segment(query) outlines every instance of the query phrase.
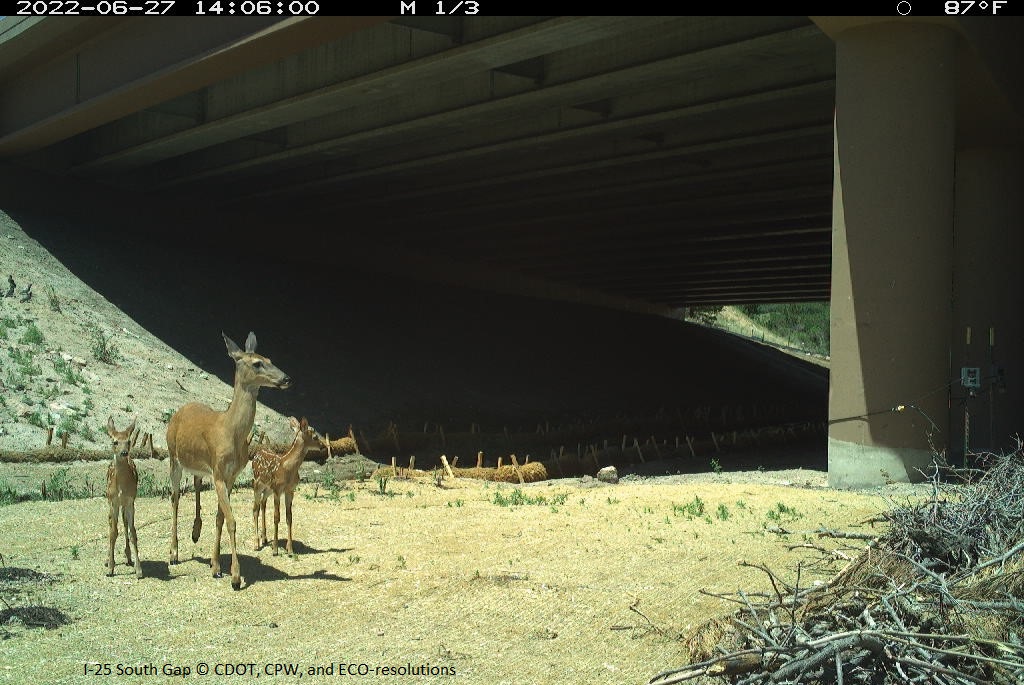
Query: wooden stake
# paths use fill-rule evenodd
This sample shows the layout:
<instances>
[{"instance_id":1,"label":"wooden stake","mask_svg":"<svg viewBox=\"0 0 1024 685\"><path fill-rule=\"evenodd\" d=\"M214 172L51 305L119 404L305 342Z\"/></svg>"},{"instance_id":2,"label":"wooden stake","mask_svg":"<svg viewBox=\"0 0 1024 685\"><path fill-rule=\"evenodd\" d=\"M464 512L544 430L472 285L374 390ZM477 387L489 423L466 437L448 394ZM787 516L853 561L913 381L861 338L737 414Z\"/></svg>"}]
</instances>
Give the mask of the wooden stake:
<instances>
[{"instance_id":1,"label":"wooden stake","mask_svg":"<svg viewBox=\"0 0 1024 685\"><path fill-rule=\"evenodd\" d=\"M499 469L502 467L503 463L503 457L499 456L497 462L497 467L495 468Z\"/></svg>"},{"instance_id":2,"label":"wooden stake","mask_svg":"<svg viewBox=\"0 0 1024 685\"><path fill-rule=\"evenodd\" d=\"M62 449L67 449L67 444L69 437L69 431L64 431L61 435L61 445Z\"/></svg>"},{"instance_id":3,"label":"wooden stake","mask_svg":"<svg viewBox=\"0 0 1024 685\"><path fill-rule=\"evenodd\" d=\"M409 460L408 468L410 472L414 471L415 459L415 455L410 455Z\"/></svg>"},{"instance_id":4,"label":"wooden stake","mask_svg":"<svg viewBox=\"0 0 1024 685\"><path fill-rule=\"evenodd\" d=\"M49 447L52 442L54 431L54 427L50 426L47 431L46 446Z\"/></svg>"},{"instance_id":5,"label":"wooden stake","mask_svg":"<svg viewBox=\"0 0 1024 685\"><path fill-rule=\"evenodd\" d=\"M518 478L520 484L524 484L525 482L519 467L516 456L514 453L510 457L514 471Z\"/></svg>"},{"instance_id":6,"label":"wooden stake","mask_svg":"<svg viewBox=\"0 0 1024 685\"><path fill-rule=\"evenodd\" d=\"M360 449L358 441L356 439L352 424L350 424L348 431L348 436L352 441L355 448L357 454L363 454L362 450Z\"/></svg>"},{"instance_id":7,"label":"wooden stake","mask_svg":"<svg viewBox=\"0 0 1024 685\"><path fill-rule=\"evenodd\" d=\"M447 460L446 455L442 454L440 458L444 469L450 479L454 480L455 476Z\"/></svg>"},{"instance_id":8,"label":"wooden stake","mask_svg":"<svg viewBox=\"0 0 1024 685\"><path fill-rule=\"evenodd\" d=\"M152 433L148 433L148 441L150 450L150 454L151 458L156 458L156 451L154 446L153 441Z\"/></svg>"},{"instance_id":9,"label":"wooden stake","mask_svg":"<svg viewBox=\"0 0 1024 685\"><path fill-rule=\"evenodd\" d=\"M483 451L478 451L476 468L478 468L478 469L483 467L483 460L484 456Z\"/></svg>"},{"instance_id":10,"label":"wooden stake","mask_svg":"<svg viewBox=\"0 0 1024 685\"><path fill-rule=\"evenodd\" d=\"M332 451L329 433L325 433L325 442L328 461L332 456Z\"/></svg>"},{"instance_id":11,"label":"wooden stake","mask_svg":"<svg viewBox=\"0 0 1024 685\"><path fill-rule=\"evenodd\" d=\"M397 458L396 456L392 456L391 460L392 472L393 477L398 475L397 462Z\"/></svg>"},{"instance_id":12,"label":"wooden stake","mask_svg":"<svg viewBox=\"0 0 1024 685\"><path fill-rule=\"evenodd\" d=\"M456 467L459 458L460 457L456 456L452 458L451 465L453 468Z\"/></svg>"},{"instance_id":13,"label":"wooden stake","mask_svg":"<svg viewBox=\"0 0 1024 685\"><path fill-rule=\"evenodd\" d=\"M634 438L634 445L637 451L639 458L642 463L645 463L645 459L642 452L638 439Z\"/></svg>"}]
</instances>

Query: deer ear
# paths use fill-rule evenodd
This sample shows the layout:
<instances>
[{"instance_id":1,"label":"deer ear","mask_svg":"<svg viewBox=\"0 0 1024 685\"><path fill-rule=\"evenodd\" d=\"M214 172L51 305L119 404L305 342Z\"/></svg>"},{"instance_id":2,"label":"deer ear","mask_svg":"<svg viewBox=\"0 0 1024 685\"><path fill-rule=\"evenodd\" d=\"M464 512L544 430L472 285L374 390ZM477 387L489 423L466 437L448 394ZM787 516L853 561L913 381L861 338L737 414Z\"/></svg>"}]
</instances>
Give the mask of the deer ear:
<instances>
[{"instance_id":1,"label":"deer ear","mask_svg":"<svg viewBox=\"0 0 1024 685\"><path fill-rule=\"evenodd\" d=\"M131 434L134 430L136 426L137 418L138 417L134 417L129 425L125 430L125 432Z\"/></svg>"},{"instance_id":2,"label":"deer ear","mask_svg":"<svg viewBox=\"0 0 1024 685\"><path fill-rule=\"evenodd\" d=\"M111 417L109 415L107 425L107 431L110 436L113 437L116 431L112 415Z\"/></svg>"},{"instance_id":3,"label":"deer ear","mask_svg":"<svg viewBox=\"0 0 1024 685\"><path fill-rule=\"evenodd\" d=\"M245 347L245 351L249 353L255 352L257 344L257 340L254 332L250 331L247 338Z\"/></svg>"},{"instance_id":4,"label":"deer ear","mask_svg":"<svg viewBox=\"0 0 1024 685\"><path fill-rule=\"evenodd\" d=\"M242 350L238 347L236 343L229 338L222 331L222 336L224 340L229 356L236 358L242 354Z\"/></svg>"},{"instance_id":5,"label":"deer ear","mask_svg":"<svg viewBox=\"0 0 1024 685\"><path fill-rule=\"evenodd\" d=\"M309 427L307 419L303 417L300 422L300 429L304 431Z\"/></svg>"}]
</instances>

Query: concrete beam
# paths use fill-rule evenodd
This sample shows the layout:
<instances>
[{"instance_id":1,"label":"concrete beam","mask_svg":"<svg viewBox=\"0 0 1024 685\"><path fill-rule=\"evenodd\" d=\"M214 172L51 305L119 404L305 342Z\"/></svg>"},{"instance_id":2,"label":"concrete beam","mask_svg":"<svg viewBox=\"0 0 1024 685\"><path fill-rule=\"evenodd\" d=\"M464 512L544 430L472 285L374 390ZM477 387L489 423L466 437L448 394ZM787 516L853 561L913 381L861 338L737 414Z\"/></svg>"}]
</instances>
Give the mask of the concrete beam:
<instances>
[{"instance_id":1,"label":"concrete beam","mask_svg":"<svg viewBox=\"0 0 1024 685\"><path fill-rule=\"evenodd\" d=\"M290 54L312 43L325 41L385 21L380 17L297 17L285 19L262 17L230 17L211 21L194 17L163 17L125 20L110 28L106 21L94 25L102 32L95 40L65 47L68 52L3 84L5 98L0 102L0 155L22 154L54 143L113 120ZM43 31L48 23L40 22L31 31ZM44 44L44 50L53 50L52 44ZM30 58L21 54L18 59L23 61ZM4 47L0 42L0 63Z\"/></svg>"},{"instance_id":2,"label":"concrete beam","mask_svg":"<svg viewBox=\"0 0 1024 685\"><path fill-rule=\"evenodd\" d=\"M556 50L610 37L633 25L630 19L619 17L558 17L535 25L494 36L460 47L439 49L433 54L342 81L284 97L203 123L190 129L165 135L85 161L76 168L83 170L126 169L181 155L217 144L358 105L364 108L427 83L439 83L460 79L481 71L540 56ZM233 90L247 87L266 89L269 85L257 74L243 74L240 83L232 83ZM300 61L311 54L311 49L290 59Z\"/></svg>"},{"instance_id":3,"label":"concrete beam","mask_svg":"<svg viewBox=\"0 0 1024 685\"><path fill-rule=\"evenodd\" d=\"M741 62L753 55L776 51L784 53L820 36L820 30L811 26L759 37L621 69L544 87L537 87L522 93L468 105L445 100L432 104L434 112L417 112L396 122L341 134L329 134L322 139L309 140L272 155L234 159L209 159L203 168L169 169L165 186L176 185L271 164L280 164L311 155L327 155L361 146L379 146L396 145L409 140L420 141L424 130L439 132L461 129L476 122L521 117L542 108L567 106L600 98L612 88L624 93L653 88L667 80L679 80L695 70L704 70L708 61ZM304 123L306 130L317 130L317 122ZM289 138L298 141L302 136L296 135ZM330 181L338 177L329 174Z\"/></svg>"}]
</instances>

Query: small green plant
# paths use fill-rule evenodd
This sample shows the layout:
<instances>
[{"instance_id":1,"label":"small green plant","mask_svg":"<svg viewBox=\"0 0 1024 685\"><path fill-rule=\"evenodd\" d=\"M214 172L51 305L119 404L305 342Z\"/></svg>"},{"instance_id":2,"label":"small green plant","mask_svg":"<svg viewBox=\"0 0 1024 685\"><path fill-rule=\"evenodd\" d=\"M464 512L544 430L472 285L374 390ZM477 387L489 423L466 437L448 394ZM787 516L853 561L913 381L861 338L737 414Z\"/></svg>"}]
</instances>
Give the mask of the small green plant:
<instances>
[{"instance_id":1,"label":"small green plant","mask_svg":"<svg viewBox=\"0 0 1024 685\"><path fill-rule=\"evenodd\" d=\"M53 286L47 286L46 293L49 306L51 310L57 313L62 313L61 299Z\"/></svg>"},{"instance_id":2,"label":"small green plant","mask_svg":"<svg viewBox=\"0 0 1024 685\"><path fill-rule=\"evenodd\" d=\"M747 506L744 500L737 500L735 504L737 508L744 510L746 510Z\"/></svg>"},{"instance_id":3,"label":"small green plant","mask_svg":"<svg viewBox=\"0 0 1024 685\"><path fill-rule=\"evenodd\" d=\"M378 490L380 495L385 496L387 495L387 486L391 476L383 474L377 475Z\"/></svg>"},{"instance_id":4,"label":"small green plant","mask_svg":"<svg viewBox=\"0 0 1024 685\"><path fill-rule=\"evenodd\" d=\"M134 413L133 410L132 406L128 404L127 403L124 407L120 408L120 410L126 412L124 413L130 414Z\"/></svg>"},{"instance_id":5,"label":"small green plant","mask_svg":"<svg viewBox=\"0 0 1024 685\"><path fill-rule=\"evenodd\" d=\"M447 506L450 508L452 507L456 507L460 508L464 506L464 501L460 499L455 499L457 500L447 502Z\"/></svg>"},{"instance_id":6,"label":"small green plant","mask_svg":"<svg viewBox=\"0 0 1024 685\"><path fill-rule=\"evenodd\" d=\"M361 483L365 481L367 476L366 471L365 464L361 462L356 464L355 474L356 480Z\"/></svg>"},{"instance_id":7,"label":"small green plant","mask_svg":"<svg viewBox=\"0 0 1024 685\"><path fill-rule=\"evenodd\" d=\"M87 333L90 340L90 349L95 359L104 363L110 364L114 364L123 357L119 348L113 340L113 336L105 334L99 326L90 323L86 325Z\"/></svg>"},{"instance_id":8,"label":"small green plant","mask_svg":"<svg viewBox=\"0 0 1024 685\"><path fill-rule=\"evenodd\" d=\"M29 424L45 429L46 425L41 414L38 410L34 410L28 415L27 420Z\"/></svg>"},{"instance_id":9,"label":"small green plant","mask_svg":"<svg viewBox=\"0 0 1024 685\"><path fill-rule=\"evenodd\" d=\"M347 495L347 497L350 502L354 502L356 498L356 494L354 491L350 491Z\"/></svg>"},{"instance_id":10,"label":"small green plant","mask_svg":"<svg viewBox=\"0 0 1024 685\"><path fill-rule=\"evenodd\" d=\"M80 499L89 495L85 490L75 487L72 482L69 467L62 467L52 472L45 484L47 499L58 501L69 499Z\"/></svg>"},{"instance_id":11,"label":"small green plant","mask_svg":"<svg viewBox=\"0 0 1024 685\"><path fill-rule=\"evenodd\" d=\"M401 570L407 568L407 564L406 560L403 555L398 555L397 558L396 569Z\"/></svg>"},{"instance_id":12,"label":"small green plant","mask_svg":"<svg viewBox=\"0 0 1024 685\"><path fill-rule=\"evenodd\" d=\"M87 423L83 422L79 427L79 434L86 440L92 442L96 441L96 434L94 430Z\"/></svg>"},{"instance_id":13,"label":"small green plant","mask_svg":"<svg viewBox=\"0 0 1024 685\"><path fill-rule=\"evenodd\" d=\"M684 505L672 504L673 514L677 516L681 515L686 516L687 519L700 518L705 515L705 504L698 495L692 501Z\"/></svg>"},{"instance_id":14,"label":"small green plant","mask_svg":"<svg viewBox=\"0 0 1024 685\"><path fill-rule=\"evenodd\" d=\"M354 564L359 563L360 559L360 555L356 555L352 554L354 555L349 555L348 560L350 564Z\"/></svg>"},{"instance_id":15,"label":"small green plant","mask_svg":"<svg viewBox=\"0 0 1024 685\"><path fill-rule=\"evenodd\" d=\"M77 433L79 428L78 425L79 420L73 414L64 414L61 418L56 427L56 433L59 437L65 434L70 435Z\"/></svg>"},{"instance_id":16,"label":"small green plant","mask_svg":"<svg viewBox=\"0 0 1024 685\"><path fill-rule=\"evenodd\" d=\"M80 556L78 546L72 546L70 549L70 555L72 560L79 560Z\"/></svg>"},{"instance_id":17,"label":"small green plant","mask_svg":"<svg viewBox=\"0 0 1024 685\"><path fill-rule=\"evenodd\" d=\"M14 504L18 502L18 498L17 493L13 486L5 479L0 479L0 506Z\"/></svg>"},{"instance_id":18,"label":"small green plant","mask_svg":"<svg viewBox=\"0 0 1024 685\"><path fill-rule=\"evenodd\" d=\"M766 513L766 517L770 520L775 522L792 521L803 517L803 514L794 508L788 506L781 502L778 502L775 508L771 509Z\"/></svg>"},{"instance_id":19,"label":"small green plant","mask_svg":"<svg viewBox=\"0 0 1024 685\"><path fill-rule=\"evenodd\" d=\"M546 505L550 503L544 495L530 496L524 493L521 488L515 488L507 497L500 491L495 492L493 501L496 505L505 507L525 505ZM564 497L560 503L565 501Z\"/></svg>"},{"instance_id":20,"label":"small green plant","mask_svg":"<svg viewBox=\"0 0 1024 685\"><path fill-rule=\"evenodd\" d=\"M174 409L164 409L161 414L161 420L164 424L168 424L170 420L174 413Z\"/></svg>"},{"instance_id":21,"label":"small green plant","mask_svg":"<svg viewBox=\"0 0 1024 685\"><path fill-rule=\"evenodd\" d=\"M716 516L719 520L726 521L730 516L730 512L727 506L722 502L718 507L716 512Z\"/></svg>"},{"instance_id":22,"label":"small green plant","mask_svg":"<svg viewBox=\"0 0 1024 685\"><path fill-rule=\"evenodd\" d=\"M29 323L25 331L19 340L21 344L38 346L44 342L44 336L35 323Z\"/></svg>"},{"instance_id":23,"label":"small green plant","mask_svg":"<svg viewBox=\"0 0 1024 685\"><path fill-rule=\"evenodd\" d=\"M610 496L608 497L607 498L607 503L610 505L618 504L621 501L618 499Z\"/></svg>"},{"instance_id":24,"label":"small green plant","mask_svg":"<svg viewBox=\"0 0 1024 685\"><path fill-rule=\"evenodd\" d=\"M717 474L722 473L722 467L720 463L717 459L711 459L710 463L712 471Z\"/></svg>"}]
</instances>

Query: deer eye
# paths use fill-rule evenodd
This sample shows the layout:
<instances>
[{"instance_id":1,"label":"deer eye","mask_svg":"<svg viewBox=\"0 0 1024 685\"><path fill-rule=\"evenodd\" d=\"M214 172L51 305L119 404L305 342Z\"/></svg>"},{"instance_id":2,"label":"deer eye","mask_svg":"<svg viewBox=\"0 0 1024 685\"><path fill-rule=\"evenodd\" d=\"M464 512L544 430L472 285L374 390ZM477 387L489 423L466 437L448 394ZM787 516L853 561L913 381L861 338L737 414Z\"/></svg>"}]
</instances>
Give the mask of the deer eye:
<instances>
[{"instance_id":1,"label":"deer eye","mask_svg":"<svg viewBox=\"0 0 1024 685\"><path fill-rule=\"evenodd\" d=\"M262 361L258 360L254 362L253 362L252 366L256 369L259 369L263 367L263 365Z\"/></svg>"}]
</instances>

